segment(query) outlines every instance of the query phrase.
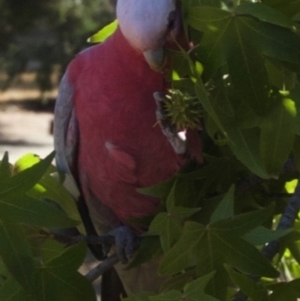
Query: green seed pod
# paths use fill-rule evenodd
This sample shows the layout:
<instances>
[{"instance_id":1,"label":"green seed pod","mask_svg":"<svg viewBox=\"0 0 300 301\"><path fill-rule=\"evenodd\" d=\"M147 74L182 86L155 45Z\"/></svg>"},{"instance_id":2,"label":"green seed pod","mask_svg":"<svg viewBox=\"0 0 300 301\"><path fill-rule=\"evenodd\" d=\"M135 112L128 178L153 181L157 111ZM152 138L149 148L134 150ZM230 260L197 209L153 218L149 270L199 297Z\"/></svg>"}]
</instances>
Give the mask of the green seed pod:
<instances>
[{"instance_id":1,"label":"green seed pod","mask_svg":"<svg viewBox=\"0 0 300 301\"><path fill-rule=\"evenodd\" d=\"M198 98L192 96L186 93L184 93L177 89L171 89L166 97L167 99L165 104L165 108L167 113L167 116L171 119L171 123L175 125L179 129L195 128L199 128L200 124L200 120L202 116L202 107L198 99Z\"/></svg>"}]
</instances>

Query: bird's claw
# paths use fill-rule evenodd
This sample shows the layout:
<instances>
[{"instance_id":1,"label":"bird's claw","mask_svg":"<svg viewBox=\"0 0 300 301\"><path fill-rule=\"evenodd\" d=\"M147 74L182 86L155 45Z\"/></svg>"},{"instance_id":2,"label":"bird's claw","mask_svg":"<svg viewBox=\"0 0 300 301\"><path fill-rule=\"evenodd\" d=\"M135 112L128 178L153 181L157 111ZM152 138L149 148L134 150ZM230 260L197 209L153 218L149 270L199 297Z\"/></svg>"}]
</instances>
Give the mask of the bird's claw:
<instances>
[{"instance_id":1,"label":"bird's claw","mask_svg":"<svg viewBox=\"0 0 300 301\"><path fill-rule=\"evenodd\" d=\"M186 153L187 149L187 144L185 134L184 132L180 132L175 126L171 124L170 118L167 115L165 108L166 97L163 93L159 92L155 92L153 95L154 99L155 100L157 109L156 110L156 118L164 135L166 136L173 148L176 154L180 155L184 155Z\"/></svg>"},{"instance_id":2,"label":"bird's claw","mask_svg":"<svg viewBox=\"0 0 300 301\"><path fill-rule=\"evenodd\" d=\"M126 226L121 226L117 228L110 231L105 235L103 236L103 240L102 244L103 252L107 255L110 250L112 245L115 245L115 249L117 256L121 263L126 264L134 255L134 253L137 248L139 244L139 238L135 234L132 229Z\"/></svg>"}]
</instances>

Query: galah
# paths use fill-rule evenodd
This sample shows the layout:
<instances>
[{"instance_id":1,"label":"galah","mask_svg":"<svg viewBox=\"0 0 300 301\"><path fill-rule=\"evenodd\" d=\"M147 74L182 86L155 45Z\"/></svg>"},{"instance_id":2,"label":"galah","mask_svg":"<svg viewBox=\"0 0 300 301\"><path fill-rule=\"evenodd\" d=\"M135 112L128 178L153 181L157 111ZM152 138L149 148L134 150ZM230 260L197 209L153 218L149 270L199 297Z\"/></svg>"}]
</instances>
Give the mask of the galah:
<instances>
[{"instance_id":1,"label":"galah","mask_svg":"<svg viewBox=\"0 0 300 301\"><path fill-rule=\"evenodd\" d=\"M190 154L202 155L197 135L193 141L188 135L186 140L165 124L161 106L163 95L169 87L165 79L166 60L164 49L180 31L180 13L175 0L119 0L117 4L117 17L119 26L115 33L103 43L84 50L70 63L60 85L55 111L54 131L57 167L63 172L72 174L78 185L82 196L87 206L92 221L99 235L112 231L116 234L116 244L120 243L126 256L132 252L131 237L126 229L131 229L127 224L128 219L146 217L157 212L159 199L137 193L137 188L150 186L168 179L176 173L186 161ZM161 283L154 267L158 263L153 263L125 271L123 266L117 263L116 268L128 294L140 291L156 291ZM131 232L139 233L140 229L135 229Z\"/></svg>"}]
</instances>

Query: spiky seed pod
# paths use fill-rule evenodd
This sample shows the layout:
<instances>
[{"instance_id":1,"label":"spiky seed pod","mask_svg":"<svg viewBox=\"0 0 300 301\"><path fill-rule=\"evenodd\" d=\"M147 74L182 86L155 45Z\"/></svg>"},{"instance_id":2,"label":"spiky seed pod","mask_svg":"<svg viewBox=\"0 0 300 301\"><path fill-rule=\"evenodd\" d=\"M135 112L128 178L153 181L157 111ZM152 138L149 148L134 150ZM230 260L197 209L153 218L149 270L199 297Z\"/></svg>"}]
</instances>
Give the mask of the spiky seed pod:
<instances>
[{"instance_id":1,"label":"spiky seed pod","mask_svg":"<svg viewBox=\"0 0 300 301\"><path fill-rule=\"evenodd\" d=\"M166 95L165 109L166 109L167 116L171 119L171 123L175 125L179 129L195 128L199 128L203 110L201 105L198 99L192 96L187 93L184 93L177 89L169 90L169 94Z\"/></svg>"}]
</instances>

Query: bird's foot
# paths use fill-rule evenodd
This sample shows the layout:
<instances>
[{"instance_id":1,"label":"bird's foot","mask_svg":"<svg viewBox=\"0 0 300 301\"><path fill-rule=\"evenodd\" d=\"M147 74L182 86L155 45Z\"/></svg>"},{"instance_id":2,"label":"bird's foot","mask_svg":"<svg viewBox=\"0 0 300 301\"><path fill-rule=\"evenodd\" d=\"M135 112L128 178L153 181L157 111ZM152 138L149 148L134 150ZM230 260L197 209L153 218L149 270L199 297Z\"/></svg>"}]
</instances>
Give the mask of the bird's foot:
<instances>
[{"instance_id":1,"label":"bird's foot","mask_svg":"<svg viewBox=\"0 0 300 301\"><path fill-rule=\"evenodd\" d=\"M137 236L131 228L126 226L120 226L108 232L107 234L98 236L99 235L70 235L63 233L53 232L52 234L55 239L60 242L66 245L72 245L80 242L85 241L88 245L93 246L101 245L102 253L100 249L100 255L95 257L100 260L106 260L113 246L115 250L114 258L121 262L125 264L133 257L135 252L139 246L141 241L141 237Z\"/></svg>"},{"instance_id":2,"label":"bird's foot","mask_svg":"<svg viewBox=\"0 0 300 301\"><path fill-rule=\"evenodd\" d=\"M156 103L157 108L156 111L156 117L162 131L162 132L166 137L172 146L176 154L180 155L184 155L186 153L187 149L187 144L185 132L181 131L178 130L175 126L171 124L170 118L167 115L165 108L166 97L163 93L157 92L156 91L153 95Z\"/></svg>"},{"instance_id":3,"label":"bird's foot","mask_svg":"<svg viewBox=\"0 0 300 301\"><path fill-rule=\"evenodd\" d=\"M126 226L121 226L109 231L106 235L98 236L87 236L86 239L89 244L101 244L102 246L104 258L101 263L94 268L86 274L86 278L91 282L92 282L102 275L116 264L119 262L126 264L133 256L135 251L139 246L141 241L140 237L136 236L132 229ZM108 255L113 245L115 246L115 253L109 256Z\"/></svg>"},{"instance_id":4,"label":"bird's foot","mask_svg":"<svg viewBox=\"0 0 300 301\"><path fill-rule=\"evenodd\" d=\"M102 244L103 252L107 255L110 251L113 244L115 247L116 254L120 262L124 264L128 263L129 259L133 258L135 250L137 249L140 243L140 239L133 231L130 227L124 226L120 226L108 232L107 234L102 236Z\"/></svg>"}]
</instances>

